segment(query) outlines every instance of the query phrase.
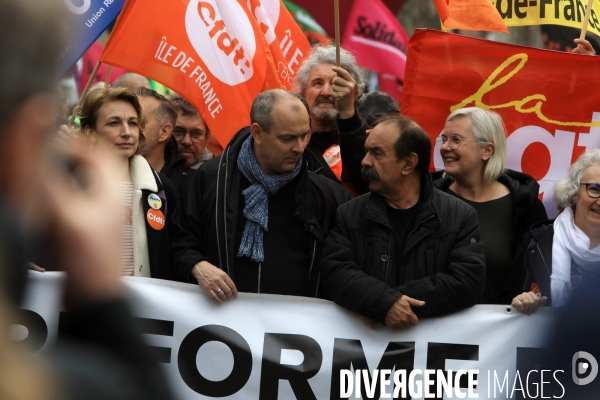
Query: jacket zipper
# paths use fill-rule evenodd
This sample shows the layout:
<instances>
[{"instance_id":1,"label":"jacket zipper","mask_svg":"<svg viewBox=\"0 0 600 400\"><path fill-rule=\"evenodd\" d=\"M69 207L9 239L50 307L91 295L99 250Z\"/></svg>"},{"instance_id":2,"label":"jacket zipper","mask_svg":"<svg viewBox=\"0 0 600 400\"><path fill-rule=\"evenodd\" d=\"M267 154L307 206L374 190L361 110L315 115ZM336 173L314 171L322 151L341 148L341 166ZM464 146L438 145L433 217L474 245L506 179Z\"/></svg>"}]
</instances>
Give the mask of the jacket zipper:
<instances>
[{"instance_id":1,"label":"jacket zipper","mask_svg":"<svg viewBox=\"0 0 600 400\"><path fill-rule=\"evenodd\" d=\"M314 262L316 250L316 240L317 239L313 238L313 250L311 259L311 263L309 269L309 281L310 283L310 279ZM320 273L319 271L317 285L315 293L315 297L317 297L319 284L320 278Z\"/></svg>"},{"instance_id":2,"label":"jacket zipper","mask_svg":"<svg viewBox=\"0 0 600 400\"><path fill-rule=\"evenodd\" d=\"M390 237L388 245L388 258L386 264L386 269L385 282L387 285L388 278L390 261L392 256L391 251L393 234L393 231L391 236L390 234Z\"/></svg>"},{"instance_id":3,"label":"jacket zipper","mask_svg":"<svg viewBox=\"0 0 600 400\"><path fill-rule=\"evenodd\" d=\"M547 264L544 258L538 243L536 243L536 248L538 249L538 253L540 254L542 260L547 271L549 276L551 276L551 272L547 265Z\"/></svg>"},{"instance_id":4,"label":"jacket zipper","mask_svg":"<svg viewBox=\"0 0 600 400\"><path fill-rule=\"evenodd\" d=\"M259 262L258 280L258 289L257 293L261 293L260 290L261 275L262 263L263 262Z\"/></svg>"}]
</instances>

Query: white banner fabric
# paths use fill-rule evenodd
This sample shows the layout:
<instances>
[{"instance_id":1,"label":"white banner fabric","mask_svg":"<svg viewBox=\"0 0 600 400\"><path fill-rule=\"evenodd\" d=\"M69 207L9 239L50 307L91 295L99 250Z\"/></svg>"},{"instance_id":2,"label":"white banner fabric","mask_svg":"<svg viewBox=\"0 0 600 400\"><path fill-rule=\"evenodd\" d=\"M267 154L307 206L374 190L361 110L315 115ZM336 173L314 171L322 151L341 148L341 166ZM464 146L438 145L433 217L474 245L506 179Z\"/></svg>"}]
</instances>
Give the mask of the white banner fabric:
<instances>
[{"instance_id":1,"label":"white banner fabric","mask_svg":"<svg viewBox=\"0 0 600 400\"><path fill-rule=\"evenodd\" d=\"M339 398L340 369L358 368L367 365L370 372L388 367L415 369L478 370L478 380L474 394L481 398L499 398L498 387L494 387L494 373L501 381L507 372L509 387L515 380L518 348L538 348L550 326L555 309L542 309L530 318L507 306L479 305L445 317L421 319L417 326L404 331L394 331L386 327L373 330L363 325L359 316L325 300L298 297L240 293L238 298L218 306L195 285L145 278L125 277L124 281L130 290L134 314L144 322L145 337L161 361L179 399L223 398L228 399L320 399ZM41 347L43 351L56 340L60 310L62 274L55 272L31 272L24 309L32 311L42 317L47 326L46 339ZM19 337L19 327L15 326L15 334Z\"/></svg>"}]
</instances>

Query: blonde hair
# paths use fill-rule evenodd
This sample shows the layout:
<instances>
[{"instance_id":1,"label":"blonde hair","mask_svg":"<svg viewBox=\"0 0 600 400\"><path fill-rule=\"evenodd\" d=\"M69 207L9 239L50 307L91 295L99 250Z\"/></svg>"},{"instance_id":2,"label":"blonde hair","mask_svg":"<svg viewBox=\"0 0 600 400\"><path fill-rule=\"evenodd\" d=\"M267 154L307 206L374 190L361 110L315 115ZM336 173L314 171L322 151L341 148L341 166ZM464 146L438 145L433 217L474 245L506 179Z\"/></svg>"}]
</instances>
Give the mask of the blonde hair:
<instances>
[{"instance_id":1,"label":"blonde hair","mask_svg":"<svg viewBox=\"0 0 600 400\"><path fill-rule=\"evenodd\" d=\"M498 179L506 170L507 149L506 138L506 129L503 120L496 112L482 109L477 107L469 107L456 110L447 117L446 122L447 122L459 116L469 117L472 122L472 131L481 148L490 143L494 145L494 152L486 162L484 168L484 182L491 182Z\"/></svg>"}]
</instances>

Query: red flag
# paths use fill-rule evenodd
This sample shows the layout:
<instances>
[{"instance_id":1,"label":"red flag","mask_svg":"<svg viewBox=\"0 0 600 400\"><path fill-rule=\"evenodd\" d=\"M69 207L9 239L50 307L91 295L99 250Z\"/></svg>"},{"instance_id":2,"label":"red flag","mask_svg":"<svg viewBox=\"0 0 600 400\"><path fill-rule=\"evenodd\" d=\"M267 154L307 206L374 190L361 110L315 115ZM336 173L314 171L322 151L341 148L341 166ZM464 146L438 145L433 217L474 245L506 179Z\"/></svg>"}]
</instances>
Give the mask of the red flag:
<instances>
[{"instance_id":1,"label":"red flag","mask_svg":"<svg viewBox=\"0 0 600 400\"><path fill-rule=\"evenodd\" d=\"M556 215L556 208L552 202L553 185L556 180L567 176L570 164L584 151L600 147L600 80L591 77L600 76L600 62L594 57L545 50L490 41L432 30L417 29L410 40L406 76L401 107L402 114L411 117L427 131L433 140L442 132L447 117L454 109L471 106L494 110L501 115L506 125L508 137L508 168L530 174L539 181L541 193L549 215ZM433 147L432 167L442 170L443 166L439 150Z\"/></svg>"},{"instance_id":2,"label":"red flag","mask_svg":"<svg viewBox=\"0 0 600 400\"><path fill-rule=\"evenodd\" d=\"M295 77L299 66L302 62L306 54L310 51L311 47L306 37L281 0L246 0L259 25L263 32L273 57L282 86L287 90L292 90L294 77Z\"/></svg>"},{"instance_id":3,"label":"red flag","mask_svg":"<svg viewBox=\"0 0 600 400\"><path fill-rule=\"evenodd\" d=\"M433 1L441 20L443 30L452 29L475 30L488 31L500 31L508 33L506 25L499 13L490 0L433 0Z\"/></svg>"},{"instance_id":4,"label":"red flag","mask_svg":"<svg viewBox=\"0 0 600 400\"><path fill-rule=\"evenodd\" d=\"M175 1L153 0L128 0L124 7L102 55L100 61L136 72L159 82L179 93L196 107L223 148L235 132L249 123L249 110L255 96L264 90L281 87L273 59L260 27L244 0L185 0Z\"/></svg>"},{"instance_id":5,"label":"red flag","mask_svg":"<svg viewBox=\"0 0 600 400\"><path fill-rule=\"evenodd\" d=\"M389 74L403 80L406 61L406 52L408 37L399 22L381 0L355 0L347 23L343 41L344 48L354 52L361 67L383 74Z\"/></svg>"},{"instance_id":6,"label":"red flag","mask_svg":"<svg viewBox=\"0 0 600 400\"><path fill-rule=\"evenodd\" d=\"M380 74L379 77L379 85L380 91L384 92L391 96L398 104L401 104L401 101L403 89L403 83L400 79L395 76L388 74Z\"/></svg>"}]
</instances>

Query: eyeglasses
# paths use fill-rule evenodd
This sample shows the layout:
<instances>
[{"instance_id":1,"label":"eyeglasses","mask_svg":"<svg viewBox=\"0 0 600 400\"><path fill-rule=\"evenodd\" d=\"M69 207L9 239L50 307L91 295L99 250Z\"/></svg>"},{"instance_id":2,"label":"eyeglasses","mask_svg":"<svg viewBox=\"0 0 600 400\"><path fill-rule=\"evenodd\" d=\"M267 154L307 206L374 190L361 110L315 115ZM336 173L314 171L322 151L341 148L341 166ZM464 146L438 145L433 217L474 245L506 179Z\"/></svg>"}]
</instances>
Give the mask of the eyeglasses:
<instances>
[{"instance_id":1,"label":"eyeglasses","mask_svg":"<svg viewBox=\"0 0 600 400\"><path fill-rule=\"evenodd\" d=\"M185 130L177 129L173 129L172 133L176 140L179 141L183 140L186 135L189 134L192 142L197 143L203 142L206 138L207 134L200 131L194 131L190 132Z\"/></svg>"},{"instance_id":2,"label":"eyeglasses","mask_svg":"<svg viewBox=\"0 0 600 400\"><path fill-rule=\"evenodd\" d=\"M455 150L459 148L461 143L464 142L476 142L482 144L487 144L487 142L482 142L475 140L464 140L457 136L453 136L449 138L447 138L443 136L438 136L435 141L436 146L439 150L447 141L449 144L450 149Z\"/></svg>"},{"instance_id":3,"label":"eyeglasses","mask_svg":"<svg viewBox=\"0 0 600 400\"><path fill-rule=\"evenodd\" d=\"M599 198L600 198L600 184L596 183L582 183L579 185L584 185L586 189L586 192L589 197L594 199Z\"/></svg>"}]
</instances>

